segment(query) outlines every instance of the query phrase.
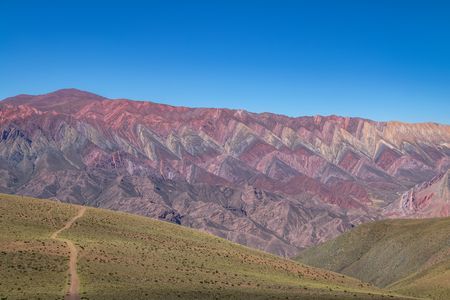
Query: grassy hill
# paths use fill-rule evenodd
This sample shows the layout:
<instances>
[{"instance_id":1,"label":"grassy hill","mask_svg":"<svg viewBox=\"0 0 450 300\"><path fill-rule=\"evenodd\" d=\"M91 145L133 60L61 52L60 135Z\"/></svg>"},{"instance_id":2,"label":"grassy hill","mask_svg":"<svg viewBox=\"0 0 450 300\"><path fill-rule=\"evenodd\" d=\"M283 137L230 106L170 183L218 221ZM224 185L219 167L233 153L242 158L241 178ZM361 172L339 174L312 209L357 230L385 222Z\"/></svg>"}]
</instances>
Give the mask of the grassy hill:
<instances>
[{"instance_id":1,"label":"grassy hill","mask_svg":"<svg viewBox=\"0 0 450 300\"><path fill-rule=\"evenodd\" d=\"M68 226L68 222L80 213L80 207L50 201L0 194L0 299L62 299L68 286L68 264L69 250L63 241L52 239L53 233L66 226L59 234L60 238L74 242L78 251L77 272L80 279L80 299L235 299L247 297L253 299L371 299L402 298L352 278L331 272L310 267L265 253L247 248L207 234L172 224L137 216L92 208L88 208L85 213Z\"/></svg>"},{"instance_id":2,"label":"grassy hill","mask_svg":"<svg viewBox=\"0 0 450 300\"><path fill-rule=\"evenodd\" d=\"M388 289L410 295L428 297L435 299L450 299L450 218L440 218L436 219L406 220L389 220L365 224L359 226L335 239L301 252L297 259L304 263L346 274Z\"/></svg>"}]
</instances>

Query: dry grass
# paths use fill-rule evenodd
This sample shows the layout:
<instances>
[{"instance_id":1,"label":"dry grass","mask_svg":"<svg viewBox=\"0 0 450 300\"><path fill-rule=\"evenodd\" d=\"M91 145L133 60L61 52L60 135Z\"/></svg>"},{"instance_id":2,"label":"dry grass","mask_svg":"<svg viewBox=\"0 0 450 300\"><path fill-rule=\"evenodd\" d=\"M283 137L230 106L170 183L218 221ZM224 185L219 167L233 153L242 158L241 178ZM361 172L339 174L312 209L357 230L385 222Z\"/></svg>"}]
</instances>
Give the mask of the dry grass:
<instances>
[{"instance_id":1,"label":"dry grass","mask_svg":"<svg viewBox=\"0 0 450 300\"><path fill-rule=\"evenodd\" d=\"M244 247L210 235L176 225L127 214L89 208L84 215L69 229L61 233L61 237L74 241L79 249L78 273L80 277L82 299L241 299L247 297L251 299L385 299L400 298L349 277L303 265L265 253ZM0 296L9 299L61 299L67 283L67 250L62 243L49 240L50 233L61 227L78 211L75 207L54 202L2 195L0 199L2 232L1 239L1 270L9 270L1 274Z\"/></svg>"},{"instance_id":2,"label":"dry grass","mask_svg":"<svg viewBox=\"0 0 450 300\"><path fill-rule=\"evenodd\" d=\"M298 259L305 263L350 275L379 286L384 287L409 295L421 297L429 297L435 299L450 299L450 218L436 218L438 219L405 220L388 220L361 225L349 232L335 239L301 253Z\"/></svg>"},{"instance_id":3,"label":"dry grass","mask_svg":"<svg viewBox=\"0 0 450 300\"><path fill-rule=\"evenodd\" d=\"M61 299L64 294L64 290L67 284L66 275L68 259L68 252L64 243L56 241L50 239L51 233L63 225L76 211L72 206L59 204L49 201L40 201L36 206L37 200L7 195L0 195L0 298L15 299Z\"/></svg>"}]
</instances>

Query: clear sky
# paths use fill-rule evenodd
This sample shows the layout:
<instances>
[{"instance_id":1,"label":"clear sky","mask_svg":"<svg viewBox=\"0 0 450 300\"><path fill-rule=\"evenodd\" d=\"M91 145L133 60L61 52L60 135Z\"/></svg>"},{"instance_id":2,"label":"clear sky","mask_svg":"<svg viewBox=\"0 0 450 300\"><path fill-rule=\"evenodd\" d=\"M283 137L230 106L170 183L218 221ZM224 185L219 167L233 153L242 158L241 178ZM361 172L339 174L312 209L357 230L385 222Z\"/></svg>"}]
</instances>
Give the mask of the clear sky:
<instances>
[{"instance_id":1,"label":"clear sky","mask_svg":"<svg viewBox=\"0 0 450 300\"><path fill-rule=\"evenodd\" d=\"M431 121L450 124L450 1L415 0L339 1L234 1L230 0L216 1L83 1L36 1L0 0L0 99L21 93L40 94L63 88L73 87L115 98L121 97L188 106L241 108L257 112L267 111L295 116L306 115L329 115L360 116L382 121L395 120L414 122Z\"/></svg>"}]
</instances>

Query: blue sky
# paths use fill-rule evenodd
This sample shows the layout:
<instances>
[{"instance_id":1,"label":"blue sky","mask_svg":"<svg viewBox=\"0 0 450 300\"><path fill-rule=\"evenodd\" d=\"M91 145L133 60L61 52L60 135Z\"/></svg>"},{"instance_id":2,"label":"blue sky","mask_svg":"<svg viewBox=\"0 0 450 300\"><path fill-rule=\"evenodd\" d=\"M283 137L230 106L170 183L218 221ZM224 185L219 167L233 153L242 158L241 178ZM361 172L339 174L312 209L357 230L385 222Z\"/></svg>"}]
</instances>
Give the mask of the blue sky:
<instances>
[{"instance_id":1,"label":"blue sky","mask_svg":"<svg viewBox=\"0 0 450 300\"><path fill-rule=\"evenodd\" d=\"M0 4L0 99L22 93L39 94L71 86L115 98L121 97L188 106L241 108L257 112L268 111L292 116L328 114L365 117L380 121L393 120L412 122L431 121L450 124L450 1L444 1L244 1L120 1L24 1L2 0Z\"/></svg>"}]
</instances>

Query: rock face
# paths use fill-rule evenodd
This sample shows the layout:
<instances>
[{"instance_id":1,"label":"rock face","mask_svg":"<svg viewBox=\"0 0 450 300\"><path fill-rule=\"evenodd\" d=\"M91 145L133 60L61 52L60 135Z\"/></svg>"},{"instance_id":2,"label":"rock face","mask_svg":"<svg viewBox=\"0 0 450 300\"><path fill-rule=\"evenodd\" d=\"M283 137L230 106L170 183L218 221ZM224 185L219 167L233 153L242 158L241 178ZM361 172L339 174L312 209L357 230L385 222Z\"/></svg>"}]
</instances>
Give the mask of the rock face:
<instances>
[{"instance_id":1,"label":"rock face","mask_svg":"<svg viewBox=\"0 0 450 300\"><path fill-rule=\"evenodd\" d=\"M236 242L284 256L292 256L303 248L331 238L359 223L387 217L424 217L449 215L448 170L450 166L450 126L428 123L424 124L384 123L357 118L322 116L292 118L268 113L257 114L239 110L176 107L152 103L119 99L111 100L79 90L67 89L40 96L21 95L3 100L0 105L0 192L22 194L131 212L201 229ZM440 194L440 187L445 185L448 189Z\"/></svg>"}]
</instances>

